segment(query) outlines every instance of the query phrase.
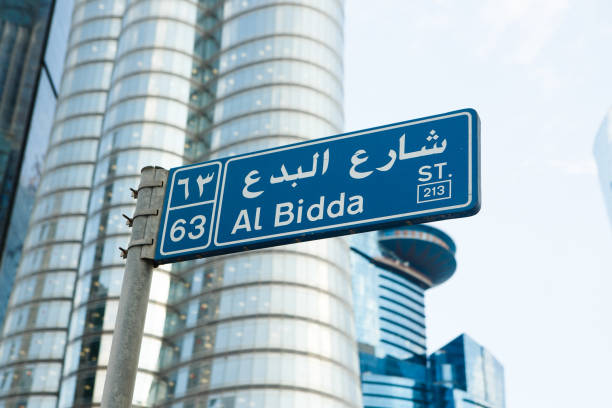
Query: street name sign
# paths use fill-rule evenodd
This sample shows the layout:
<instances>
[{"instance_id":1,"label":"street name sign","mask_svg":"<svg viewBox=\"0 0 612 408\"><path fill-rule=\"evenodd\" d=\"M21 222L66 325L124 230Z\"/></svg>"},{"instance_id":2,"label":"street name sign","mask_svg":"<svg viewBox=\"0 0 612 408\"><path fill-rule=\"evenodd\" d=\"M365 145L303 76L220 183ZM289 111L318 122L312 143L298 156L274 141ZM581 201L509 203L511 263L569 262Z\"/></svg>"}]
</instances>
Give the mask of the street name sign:
<instances>
[{"instance_id":1,"label":"street name sign","mask_svg":"<svg viewBox=\"0 0 612 408\"><path fill-rule=\"evenodd\" d=\"M324 138L170 169L156 245L155 262L160 264L392 227L474 215L480 210L479 156L480 122L477 112L471 108Z\"/></svg>"}]
</instances>

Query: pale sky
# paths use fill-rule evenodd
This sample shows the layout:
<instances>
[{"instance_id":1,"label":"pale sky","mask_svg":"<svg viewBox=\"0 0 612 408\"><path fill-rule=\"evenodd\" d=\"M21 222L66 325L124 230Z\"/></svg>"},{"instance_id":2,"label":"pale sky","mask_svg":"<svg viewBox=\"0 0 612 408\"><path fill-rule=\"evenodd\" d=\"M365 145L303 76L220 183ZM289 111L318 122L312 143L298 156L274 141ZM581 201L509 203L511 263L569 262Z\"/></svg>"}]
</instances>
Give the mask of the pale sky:
<instances>
[{"instance_id":1,"label":"pale sky","mask_svg":"<svg viewBox=\"0 0 612 408\"><path fill-rule=\"evenodd\" d=\"M432 224L450 234L458 246L456 276L427 294L428 347L431 352L464 331L490 350L505 366L507 408L609 407L612 376L612 234L603 203L592 152L594 137L612 102L612 1L606 0L382 0L378 1L348 0L346 9L345 88L346 131L350 131L470 107L479 111L482 123L482 210L477 216Z\"/></svg>"}]
</instances>

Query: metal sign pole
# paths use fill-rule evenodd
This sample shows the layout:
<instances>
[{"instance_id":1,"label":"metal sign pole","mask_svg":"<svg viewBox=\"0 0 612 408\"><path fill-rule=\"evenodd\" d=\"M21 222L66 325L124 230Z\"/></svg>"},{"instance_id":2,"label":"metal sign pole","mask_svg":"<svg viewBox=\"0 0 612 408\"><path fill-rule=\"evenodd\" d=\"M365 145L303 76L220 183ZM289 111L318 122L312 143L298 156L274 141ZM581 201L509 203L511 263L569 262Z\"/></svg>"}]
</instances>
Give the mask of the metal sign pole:
<instances>
[{"instance_id":1,"label":"metal sign pole","mask_svg":"<svg viewBox=\"0 0 612 408\"><path fill-rule=\"evenodd\" d=\"M132 229L131 239L127 249L121 249L123 258L127 258L115 327L102 399L102 408L130 408L132 401L151 283L155 242L168 172L164 169L157 167L144 167L141 172L141 180L138 190L132 190L137 201L135 213L131 219L124 215Z\"/></svg>"}]
</instances>

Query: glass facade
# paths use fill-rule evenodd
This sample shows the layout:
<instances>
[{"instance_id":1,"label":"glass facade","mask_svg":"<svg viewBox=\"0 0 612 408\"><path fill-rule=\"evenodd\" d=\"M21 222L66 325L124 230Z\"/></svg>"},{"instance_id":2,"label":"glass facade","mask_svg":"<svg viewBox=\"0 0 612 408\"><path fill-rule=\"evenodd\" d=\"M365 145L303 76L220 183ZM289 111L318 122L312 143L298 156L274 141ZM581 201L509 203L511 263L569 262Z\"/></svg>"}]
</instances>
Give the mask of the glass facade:
<instances>
[{"instance_id":1,"label":"glass facade","mask_svg":"<svg viewBox=\"0 0 612 408\"><path fill-rule=\"evenodd\" d=\"M610 110L604 119L596 136L594 146L594 154L598 169L601 188L604 198L605 205L607 209L611 228L612 226L612 110Z\"/></svg>"},{"instance_id":2,"label":"glass facade","mask_svg":"<svg viewBox=\"0 0 612 408\"><path fill-rule=\"evenodd\" d=\"M48 274L43 271L31 275L17 273L30 217L33 211L36 191L40 183L44 157L48 144L60 79L54 72L61 72L72 7L71 1L9 1L0 4L1 27L0 41L1 93L0 178L2 191L0 208L0 233L7 239L0 246L0 322L4 321L5 311L7 316L0 342L0 407L56 407L61 360L63 356L67 320L66 311L72 294L70 276L61 273ZM9 302L11 287L14 292Z\"/></svg>"},{"instance_id":3,"label":"glass facade","mask_svg":"<svg viewBox=\"0 0 612 408\"><path fill-rule=\"evenodd\" d=\"M170 344L160 363L161 377L154 382L155 399L161 407L306 407L315 406L344 407L361 405L350 284L348 246L345 239L332 239L215 258L205 262L176 264L171 271L177 282L171 285L168 306L177 314L168 316L165 327ZM213 30L210 36L215 41L205 48L210 53L203 68L197 68L197 77L206 87L197 100L206 116L201 121L204 130L196 132L203 144L197 159L207 159L271 147L340 132L342 127L342 3L335 1L301 1L288 3L269 1L227 1L217 12L219 32Z\"/></svg>"},{"instance_id":4,"label":"glass facade","mask_svg":"<svg viewBox=\"0 0 612 408\"><path fill-rule=\"evenodd\" d=\"M15 225L16 232L10 236L18 236L27 231L22 248L14 246L8 267L13 268L19 264L0 344L0 407L21 407L56 406L69 325L80 246L89 195L89 187L93 164L86 160L92 149L79 149L83 142L97 139L103 106L97 110L88 100L89 92L72 92L61 79L67 45L70 51L77 45L72 38L68 41L74 2L67 0L56 0L54 9L33 116L35 125L31 126L22 173L25 187L17 193L11 228ZM68 113L61 108L75 99L82 103L79 112ZM96 76L87 79L89 86L104 86ZM7 266L8 257L4 257L3 272ZM73 69L74 64L67 63L67 71ZM15 210L23 214L15 217Z\"/></svg>"},{"instance_id":5,"label":"glass facade","mask_svg":"<svg viewBox=\"0 0 612 408\"><path fill-rule=\"evenodd\" d=\"M415 260L416 256L401 245L394 244L390 250L385 238L392 237L412 241L412 234L418 227L406 227L358 235L351 237L355 312L357 319L357 328L363 399L364 408L395 407L428 408L431 399L428 384L424 295L430 284L425 282L406 258ZM442 233L433 229L419 232L418 241L431 242L429 238ZM411 249L416 245L412 242ZM451 247L446 245L446 251Z\"/></svg>"},{"instance_id":6,"label":"glass facade","mask_svg":"<svg viewBox=\"0 0 612 408\"><path fill-rule=\"evenodd\" d=\"M339 0L231 0L223 1L201 0L76 0L73 13L63 72L49 69L49 78L62 77L50 141L24 250L4 336L21 344L4 342L0 347L8 357L28 355L26 371L46 378L45 385L19 382L19 393L31 399L27 406L40 406L33 398L59 398L58 407L96 406L101 400L124 267L116 247L127 245L130 231L120 217L135 210L128 188L137 186L142 166L153 164L168 167L340 133L343 126L343 2ZM349 246L346 239L339 238L159 267L154 272L133 406L204 407L358 407L361 401L350 275ZM42 340L49 355L39 352Z\"/></svg>"},{"instance_id":7,"label":"glass facade","mask_svg":"<svg viewBox=\"0 0 612 408\"><path fill-rule=\"evenodd\" d=\"M426 290L449 279L456 269L455 253L456 249L452 239L441 231L425 225L389 229L351 237L352 253L353 286L363 399L365 408L457 408L461 407L504 408L504 386L503 367L489 352L464 334L427 358L424 296Z\"/></svg>"},{"instance_id":8,"label":"glass facade","mask_svg":"<svg viewBox=\"0 0 612 408\"><path fill-rule=\"evenodd\" d=\"M424 363L426 352L425 315L424 298L425 290L444 281L454 273L456 266L454 258L455 247L450 237L435 228L419 225L421 226L404 227L351 236L352 254L353 286L358 339L359 343L368 347L376 357L383 358L387 356L401 360L416 359Z\"/></svg>"},{"instance_id":9,"label":"glass facade","mask_svg":"<svg viewBox=\"0 0 612 408\"><path fill-rule=\"evenodd\" d=\"M110 1L102 2L84 2L76 6L73 18L91 22L89 29L73 29L74 43L84 43L67 54L68 63L74 61L75 69L64 71L64 85L78 96L88 90L93 106L102 108L99 145L97 140L81 140L81 144L73 147L82 158L86 151L92 163L90 200L85 224L61 386L59 407L81 406L100 403L115 323L122 279L124 262L119 256L117 247L127 247L130 232L121 215L134 213L135 202L128 191L139 184L141 167L152 164L170 168L194 160L193 152L200 150L197 134L203 130L204 117L194 102L203 89L193 78L197 65L194 60L205 56L194 51L201 34L196 21L205 17L205 11L195 3L154 1ZM140 361L134 405L145 406L155 401L149 395L158 375L162 350L166 352L164 321L171 319L179 320L177 312L168 309L168 295L174 279L168 266L154 271L141 354L146 357ZM82 101L76 100L64 108L72 115L83 107ZM85 80L93 76L104 80L104 92ZM106 30L112 31L112 40L105 39ZM60 153L58 159L66 157L68 153Z\"/></svg>"},{"instance_id":10,"label":"glass facade","mask_svg":"<svg viewBox=\"0 0 612 408\"><path fill-rule=\"evenodd\" d=\"M373 348L373 354L379 357L384 357L385 353L380 346L380 333L378 297L378 268L365 257L353 250L358 248L359 251L371 257L381 256L376 236L376 232L369 232L360 234L351 235L349 239L352 248L351 257L352 285L357 338L360 345L367 345Z\"/></svg>"},{"instance_id":11,"label":"glass facade","mask_svg":"<svg viewBox=\"0 0 612 408\"><path fill-rule=\"evenodd\" d=\"M41 63L45 46L52 5L51 0L26 1L20 0L8 0L0 3L0 266L0 325L3 321L21 249L32 203L33 196L39 176L37 169L40 159L32 149L25 154L26 142L30 140L42 145L43 155L48 133L43 130L49 124L43 108L53 110L55 99Z\"/></svg>"},{"instance_id":12,"label":"glass facade","mask_svg":"<svg viewBox=\"0 0 612 408\"><path fill-rule=\"evenodd\" d=\"M467 335L463 334L453 340L430 356L431 364L431 377L435 408L469 408L473 407L498 408L505 408L504 372L503 367L491 353Z\"/></svg>"},{"instance_id":13,"label":"glass facade","mask_svg":"<svg viewBox=\"0 0 612 408\"><path fill-rule=\"evenodd\" d=\"M30 121L30 116L41 67L41 62L51 10L51 0L31 1L11 0L0 3L0 192L0 250L4 249L4 243L12 201L17 187L21 160Z\"/></svg>"}]
</instances>

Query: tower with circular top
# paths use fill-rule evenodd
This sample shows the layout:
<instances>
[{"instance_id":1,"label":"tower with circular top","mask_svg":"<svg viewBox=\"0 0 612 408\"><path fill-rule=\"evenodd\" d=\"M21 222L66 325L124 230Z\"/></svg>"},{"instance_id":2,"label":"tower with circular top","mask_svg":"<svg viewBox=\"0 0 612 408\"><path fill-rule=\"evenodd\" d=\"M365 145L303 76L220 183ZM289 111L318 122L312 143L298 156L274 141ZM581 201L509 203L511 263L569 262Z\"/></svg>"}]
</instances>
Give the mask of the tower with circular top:
<instances>
[{"instance_id":1,"label":"tower with circular top","mask_svg":"<svg viewBox=\"0 0 612 408\"><path fill-rule=\"evenodd\" d=\"M426 290L444 282L452 276L456 269L455 244L449 236L436 228L424 225L399 227L357 236L352 240L355 308L361 370L364 406L391 407L399 403L411 403L410 407L423 408L428 406L430 400L428 384L424 295Z\"/></svg>"}]
</instances>

